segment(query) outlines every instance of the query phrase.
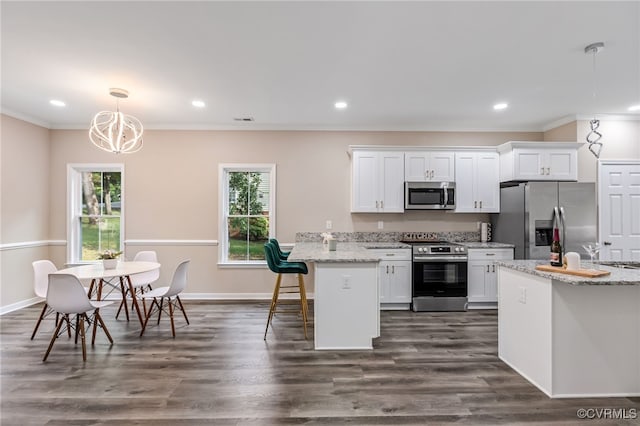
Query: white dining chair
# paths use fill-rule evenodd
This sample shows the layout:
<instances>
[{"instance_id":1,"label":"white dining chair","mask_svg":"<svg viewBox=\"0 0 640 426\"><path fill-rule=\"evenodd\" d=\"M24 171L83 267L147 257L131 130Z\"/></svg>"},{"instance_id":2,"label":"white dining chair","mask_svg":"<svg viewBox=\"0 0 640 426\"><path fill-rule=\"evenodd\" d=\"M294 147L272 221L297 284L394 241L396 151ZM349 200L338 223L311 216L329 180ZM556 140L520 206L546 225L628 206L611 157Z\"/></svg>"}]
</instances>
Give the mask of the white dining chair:
<instances>
[{"instance_id":1,"label":"white dining chair","mask_svg":"<svg viewBox=\"0 0 640 426\"><path fill-rule=\"evenodd\" d=\"M98 325L102 328L111 344L113 344L113 340L99 313L99 309L114 303L111 301L93 301L89 299L85 290L82 284L76 276L69 274L50 274L48 278L47 303L54 311L64 315L68 319L70 315L76 315L76 344L79 332L82 342L83 361L86 361L85 322L93 324L92 345L95 344L96 332ZM62 324L66 323L69 331L72 326L72 322L68 320L63 322L62 320L57 322L57 326L53 334L48 348L42 361L46 361L55 341L59 337ZM91 316L87 315L88 312L92 312Z\"/></svg>"},{"instance_id":2,"label":"white dining chair","mask_svg":"<svg viewBox=\"0 0 640 426\"><path fill-rule=\"evenodd\" d=\"M47 296L48 280L48 275L57 271L56 267L50 260L39 260L32 262L32 264L34 275L34 291L37 297L46 298ZM54 313L56 313L56 325L59 320L59 314L52 309L45 301L44 305L31 336L31 340L33 340L42 321L46 317Z\"/></svg>"},{"instance_id":3,"label":"white dining chair","mask_svg":"<svg viewBox=\"0 0 640 426\"><path fill-rule=\"evenodd\" d=\"M172 281L169 286L160 287L144 293L140 296L144 299L153 299L152 303L147 312L140 336L143 335L150 317L154 312L158 312L158 324L160 323L161 315L163 311L169 315L171 323L172 334L175 338L174 311L180 309L188 325L189 321L179 296L179 294L185 290L187 282L187 270L190 260L185 260L178 265L173 275ZM168 306L168 313L164 305L165 298Z\"/></svg>"},{"instance_id":4,"label":"white dining chair","mask_svg":"<svg viewBox=\"0 0 640 426\"><path fill-rule=\"evenodd\" d=\"M136 294L129 296L131 297L138 297L147 290L152 290L152 284L159 279L160 273L159 268L151 271L132 275L130 277L132 285ZM133 261L158 262L156 251L140 251L134 256ZM129 289L125 285L125 294L116 314L116 318L117 320L122 309L126 304L126 295L130 293ZM146 316L146 306L143 299L143 310ZM133 310L133 301L131 309Z\"/></svg>"}]
</instances>

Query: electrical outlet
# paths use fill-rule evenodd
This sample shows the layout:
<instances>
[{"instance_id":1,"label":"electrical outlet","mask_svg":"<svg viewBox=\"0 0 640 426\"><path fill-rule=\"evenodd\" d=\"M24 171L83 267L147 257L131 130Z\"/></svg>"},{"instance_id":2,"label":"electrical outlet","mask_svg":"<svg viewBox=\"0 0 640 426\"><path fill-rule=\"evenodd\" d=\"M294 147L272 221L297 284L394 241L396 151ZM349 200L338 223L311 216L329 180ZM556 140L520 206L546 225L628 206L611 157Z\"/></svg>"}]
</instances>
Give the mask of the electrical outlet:
<instances>
[{"instance_id":1,"label":"electrical outlet","mask_svg":"<svg viewBox=\"0 0 640 426\"><path fill-rule=\"evenodd\" d=\"M326 228L327 230L331 230L332 228L332 222L331 220L327 220L326 223Z\"/></svg>"},{"instance_id":2,"label":"electrical outlet","mask_svg":"<svg viewBox=\"0 0 640 426\"><path fill-rule=\"evenodd\" d=\"M382 221L378 221L378 229L380 230L384 229L384 222Z\"/></svg>"},{"instance_id":3,"label":"electrical outlet","mask_svg":"<svg viewBox=\"0 0 640 426\"><path fill-rule=\"evenodd\" d=\"M349 275L342 275L342 289L349 289L351 288L350 281L351 276Z\"/></svg>"},{"instance_id":4,"label":"electrical outlet","mask_svg":"<svg viewBox=\"0 0 640 426\"><path fill-rule=\"evenodd\" d=\"M519 287L520 293L518 299L519 302L523 304L526 304L526 288L524 287Z\"/></svg>"}]
</instances>

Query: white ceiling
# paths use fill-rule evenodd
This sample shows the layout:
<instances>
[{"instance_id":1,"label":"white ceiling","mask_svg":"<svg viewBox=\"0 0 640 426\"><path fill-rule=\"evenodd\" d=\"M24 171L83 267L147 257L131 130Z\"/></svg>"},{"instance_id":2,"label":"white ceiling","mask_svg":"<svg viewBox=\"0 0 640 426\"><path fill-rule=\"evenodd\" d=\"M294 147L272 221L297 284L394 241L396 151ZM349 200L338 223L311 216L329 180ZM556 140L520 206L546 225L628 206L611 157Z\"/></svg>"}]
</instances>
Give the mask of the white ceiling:
<instances>
[{"instance_id":1,"label":"white ceiling","mask_svg":"<svg viewBox=\"0 0 640 426\"><path fill-rule=\"evenodd\" d=\"M640 117L627 111L629 106L640 103L640 2L550 2L363 2L178 2L21 2L1 1L1 96L2 112L53 128L86 128L95 112L115 109L115 99L107 94L110 87L128 88L131 97L119 103L122 111L140 118L146 128L195 129L241 128L246 129L470 130L542 130L565 118L598 113ZM605 49L597 55L595 75L592 55L585 55L584 46L597 41L605 42ZM492 109L493 103L507 101L511 107L499 113ZM336 110L332 105L339 99L349 102L347 110ZM193 99L205 100L207 108L197 109L190 104ZM235 123L233 117L254 117L254 123ZM60 109L49 105L51 99L63 100L67 106Z\"/></svg>"}]
</instances>

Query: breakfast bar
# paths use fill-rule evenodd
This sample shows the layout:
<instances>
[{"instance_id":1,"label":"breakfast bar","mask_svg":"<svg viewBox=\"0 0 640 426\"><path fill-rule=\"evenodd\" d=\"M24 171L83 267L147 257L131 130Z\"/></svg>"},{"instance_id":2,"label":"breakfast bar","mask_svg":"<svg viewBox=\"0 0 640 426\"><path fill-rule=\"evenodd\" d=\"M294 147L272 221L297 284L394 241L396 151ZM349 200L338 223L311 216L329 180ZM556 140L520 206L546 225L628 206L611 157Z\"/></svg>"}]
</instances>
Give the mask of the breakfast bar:
<instances>
[{"instance_id":1,"label":"breakfast bar","mask_svg":"<svg viewBox=\"0 0 640 426\"><path fill-rule=\"evenodd\" d=\"M495 262L499 265L498 284L498 357L551 398L575 397L603 397L640 396L640 270L600 265L599 269L611 273L604 277L590 278L536 270L536 266L549 263L545 261L525 260Z\"/></svg>"},{"instance_id":2,"label":"breakfast bar","mask_svg":"<svg viewBox=\"0 0 640 426\"><path fill-rule=\"evenodd\" d=\"M379 336L379 295L377 274L378 256L356 243L337 243L337 250L330 251L327 244L311 242L297 242L290 254L288 260L294 262L311 262L315 264L314 280L315 284L314 307L314 349L319 350L352 350L373 349L372 339Z\"/></svg>"}]
</instances>

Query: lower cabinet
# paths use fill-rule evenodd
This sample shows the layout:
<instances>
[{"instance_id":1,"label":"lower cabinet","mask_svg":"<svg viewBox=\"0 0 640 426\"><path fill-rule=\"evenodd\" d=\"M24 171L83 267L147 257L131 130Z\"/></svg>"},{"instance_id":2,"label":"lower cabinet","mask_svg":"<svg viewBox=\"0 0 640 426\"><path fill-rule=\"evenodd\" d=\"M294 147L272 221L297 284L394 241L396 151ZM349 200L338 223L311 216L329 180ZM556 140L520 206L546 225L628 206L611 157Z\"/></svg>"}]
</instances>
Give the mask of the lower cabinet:
<instances>
[{"instance_id":1,"label":"lower cabinet","mask_svg":"<svg viewBox=\"0 0 640 426\"><path fill-rule=\"evenodd\" d=\"M474 249L470 248L468 251L468 307L472 309L475 308L497 308L497 278L498 268L493 261L500 260L513 260L513 248L487 249Z\"/></svg>"},{"instance_id":2,"label":"lower cabinet","mask_svg":"<svg viewBox=\"0 0 640 426\"><path fill-rule=\"evenodd\" d=\"M378 267L378 280L380 296L380 309L385 310L409 310L411 301L411 249L373 249L379 256L381 260Z\"/></svg>"}]
</instances>

